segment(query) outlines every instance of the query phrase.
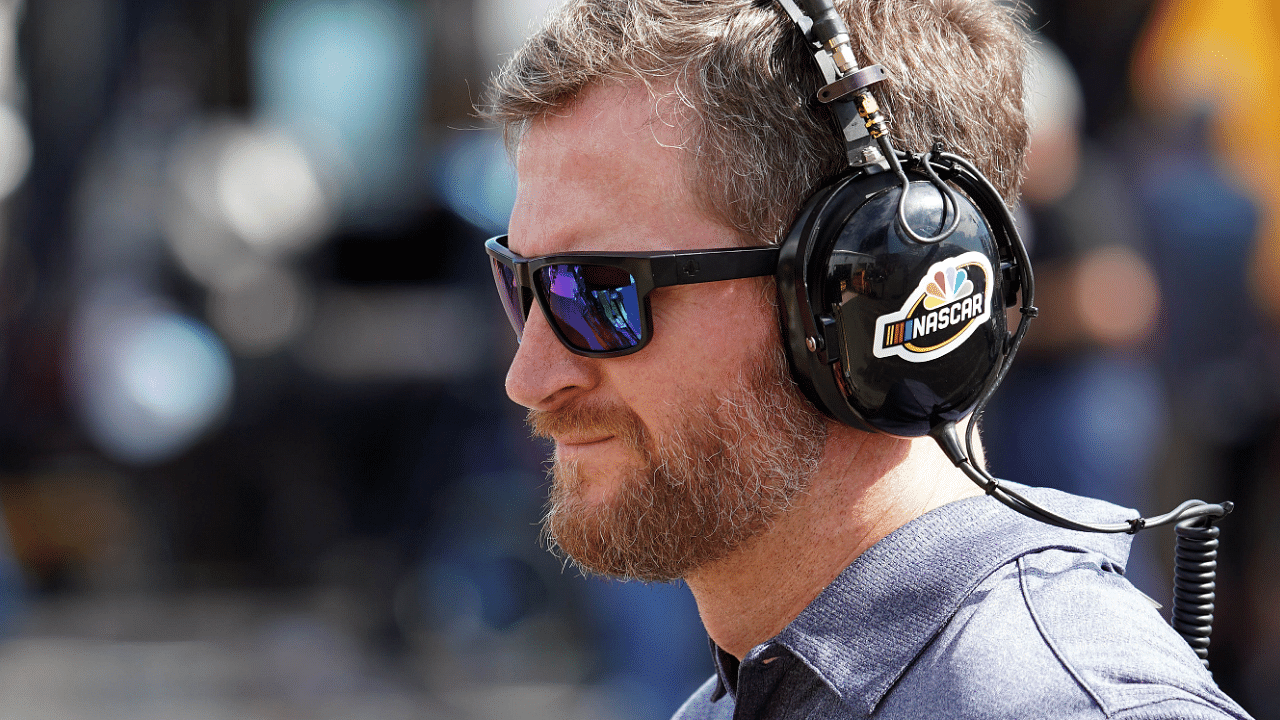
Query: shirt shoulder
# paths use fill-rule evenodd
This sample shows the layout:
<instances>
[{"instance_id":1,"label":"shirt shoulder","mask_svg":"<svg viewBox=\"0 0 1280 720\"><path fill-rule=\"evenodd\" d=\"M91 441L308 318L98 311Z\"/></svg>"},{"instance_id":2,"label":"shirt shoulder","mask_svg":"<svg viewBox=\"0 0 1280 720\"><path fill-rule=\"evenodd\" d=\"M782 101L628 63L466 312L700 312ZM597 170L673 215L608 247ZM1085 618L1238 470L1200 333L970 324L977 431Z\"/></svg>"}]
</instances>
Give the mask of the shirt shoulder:
<instances>
[{"instance_id":1,"label":"shirt shoulder","mask_svg":"<svg viewBox=\"0 0 1280 720\"><path fill-rule=\"evenodd\" d=\"M1019 587L1029 616L1034 621L1041 642L1053 652L1058 661L1109 717L1182 717L1247 718L1248 714L1220 690L1193 650L1159 614L1150 600L1134 588L1121 574L1096 555L1055 550L1028 555L1017 561ZM1188 716L1189 708L1199 708L1198 714Z\"/></svg>"},{"instance_id":2,"label":"shirt shoulder","mask_svg":"<svg viewBox=\"0 0 1280 720\"><path fill-rule=\"evenodd\" d=\"M717 701L711 700L717 687L717 676L713 675L673 714L672 720L729 720L733 717L734 705L727 697Z\"/></svg>"},{"instance_id":3,"label":"shirt shoulder","mask_svg":"<svg viewBox=\"0 0 1280 720\"><path fill-rule=\"evenodd\" d=\"M1210 718L1248 718L1247 714L1218 689L1195 655L1141 594L1102 555L1063 549L1050 549L1024 555L999 569L978 586L885 697L877 717L911 717L938 711L937 698L945 697L950 718L1014 718L1039 717L1050 707L1058 718L1122 718L1129 720L1183 717Z\"/></svg>"}]
</instances>

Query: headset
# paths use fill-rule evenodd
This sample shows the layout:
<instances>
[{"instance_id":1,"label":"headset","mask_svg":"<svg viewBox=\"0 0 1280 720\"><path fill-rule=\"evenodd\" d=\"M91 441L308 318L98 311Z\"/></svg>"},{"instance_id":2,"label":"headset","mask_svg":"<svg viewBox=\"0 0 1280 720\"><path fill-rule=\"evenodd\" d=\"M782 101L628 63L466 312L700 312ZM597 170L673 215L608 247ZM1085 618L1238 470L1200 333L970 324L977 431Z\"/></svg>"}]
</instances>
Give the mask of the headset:
<instances>
[{"instance_id":1,"label":"headset","mask_svg":"<svg viewBox=\"0 0 1280 720\"><path fill-rule=\"evenodd\" d=\"M894 150L871 88L889 76L880 65L858 68L846 27L830 0L776 0L805 35L826 82L815 98L831 110L845 145L849 166L806 199L780 246L776 277L791 372L806 397L828 416L860 430L902 437L933 436L947 457L985 492L1017 512L1043 522L1077 531L1134 534L1147 527L1175 524L1177 540L1172 624L1206 666L1214 598L1218 528L1212 524L1233 510L1232 503L1211 504L1192 499L1163 515L1101 525L1079 522L1040 507L972 461L973 435L985 405L1006 373L1037 309L1034 305L1034 278L1026 249L1003 197L973 164L937 143L923 154ZM1014 330L1007 328L1005 310L1017 306L1021 316ZM956 425L971 415L963 445Z\"/></svg>"}]
</instances>

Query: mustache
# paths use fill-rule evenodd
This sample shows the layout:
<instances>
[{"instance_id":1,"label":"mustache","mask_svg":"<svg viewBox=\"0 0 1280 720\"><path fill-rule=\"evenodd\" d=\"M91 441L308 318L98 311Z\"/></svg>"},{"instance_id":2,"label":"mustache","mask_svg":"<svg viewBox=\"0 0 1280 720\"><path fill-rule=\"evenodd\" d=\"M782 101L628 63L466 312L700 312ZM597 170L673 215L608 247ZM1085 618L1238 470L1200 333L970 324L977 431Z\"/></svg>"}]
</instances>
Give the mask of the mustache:
<instances>
[{"instance_id":1,"label":"mustache","mask_svg":"<svg viewBox=\"0 0 1280 720\"><path fill-rule=\"evenodd\" d=\"M649 435L644 423L634 411L623 405L589 404L575 404L554 410L529 409L525 420L535 437L553 440L558 435L608 434L614 436L636 451L643 451L648 442Z\"/></svg>"}]
</instances>

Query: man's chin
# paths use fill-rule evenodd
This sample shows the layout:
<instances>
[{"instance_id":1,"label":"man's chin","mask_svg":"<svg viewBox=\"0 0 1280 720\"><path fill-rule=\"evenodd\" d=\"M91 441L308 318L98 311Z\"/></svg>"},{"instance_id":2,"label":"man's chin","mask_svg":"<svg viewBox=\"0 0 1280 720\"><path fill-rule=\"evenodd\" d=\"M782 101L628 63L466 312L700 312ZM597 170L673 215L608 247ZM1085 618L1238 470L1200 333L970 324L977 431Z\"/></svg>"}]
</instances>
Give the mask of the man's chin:
<instances>
[{"instance_id":1,"label":"man's chin","mask_svg":"<svg viewBox=\"0 0 1280 720\"><path fill-rule=\"evenodd\" d=\"M562 465L558 460L553 470L554 483L560 488L560 503L575 512L603 512L611 502L616 501L620 479L616 465L611 472L597 472L578 463L571 465Z\"/></svg>"},{"instance_id":2,"label":"man's chin","mask_svg":"<svg viewBox=\"0 0 1280 720\"><path fill-rule=\"evenodd\" d=\"M634 494L635 488L628 492L623 483L634 480L636 468L631 464L607 466L600 473L583 462L564 463L558 458L552 470L553 486L548 511L543 523L543 537L556 554L569 561L584 574L648 580L655 579L645 559L651 552L638 550L636 541L642 539L635 534L633 508L628 507L629 495Z\"/></svg>"},{"instance_id":3,"label":"man's chin","mask_svg":"<svg viewBox=\"0 0 1280 720\"><path fill-rule=\"evenodd\" d=\"M588 508L601 507L617 497L623 478L636 474L640 461L636 454L615 438L596 443L572 445L557 444L554 464L552 472L555 483L573 503Z\"/></svg>"}]
</instances>

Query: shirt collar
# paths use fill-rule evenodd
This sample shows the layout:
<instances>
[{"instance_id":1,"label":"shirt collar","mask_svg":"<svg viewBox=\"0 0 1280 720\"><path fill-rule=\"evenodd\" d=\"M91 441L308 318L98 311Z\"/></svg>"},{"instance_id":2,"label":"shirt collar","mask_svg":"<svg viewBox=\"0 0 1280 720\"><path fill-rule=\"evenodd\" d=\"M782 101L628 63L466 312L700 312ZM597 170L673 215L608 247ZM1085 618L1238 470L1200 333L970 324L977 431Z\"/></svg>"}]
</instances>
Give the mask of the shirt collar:
<instances>
[{"instance_id":1,"label":"shirt collar","mask_svg":"<svg viewBox=\"0 0 1280 720\"><path fill-rule=\"evenodd\" d=\"M886 693L957 610L974 588L1000 567L1025 554L1053 547L1099 553L1123 572L1131 536L1094 534L1065 530L1026 518L983 495L944 505L904 525L859 556L837 579L773 640L787 647L822 679L845 703L871 714ZM1107 503L1046 489L1016 486L1023 495L1065 516L1087 522L1119 522L1137 514ZM737 673L737 663L725 662L724 652L714 647L720 679L714 699L724 696L727 673Z\"/></svg>"},{"instance_id":2,"label":"shirt collar","mask_svg":"<svg viewBox=\"0 0 1280 720\"><path fill-rule=\"evenodd\" d=\"M710 698L713 702L721 699L728 692L736 693L737 675L740 664L736 658L722 649L713 641L709 639L717 676L717 684Z\"/></svg>"}]
</instances>

